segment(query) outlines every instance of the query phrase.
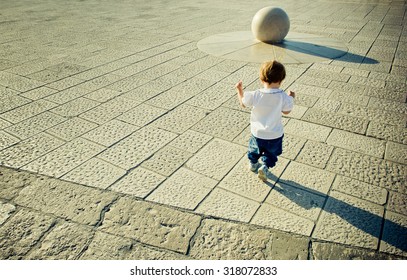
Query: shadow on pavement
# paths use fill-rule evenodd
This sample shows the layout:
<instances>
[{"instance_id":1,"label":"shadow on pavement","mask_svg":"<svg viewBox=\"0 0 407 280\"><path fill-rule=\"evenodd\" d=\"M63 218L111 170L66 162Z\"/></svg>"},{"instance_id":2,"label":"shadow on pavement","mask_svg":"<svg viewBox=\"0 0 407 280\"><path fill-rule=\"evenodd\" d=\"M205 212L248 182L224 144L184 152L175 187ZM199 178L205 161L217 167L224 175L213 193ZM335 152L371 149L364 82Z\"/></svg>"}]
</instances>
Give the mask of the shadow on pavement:
<instances>
[{"instance_id":1,"label":"shadow on pavement","mask_svg":"<svg viewBox=\"0 0 407 280\"><path fill-rule=\"evenodd\" d=\"M278 192L286 197L304 209L309 209L319 207L324 211L338 216L350 224L359 229L382 241L383 241L407 253L407 228L401 225L370 212L333 197L312 189L308 188L290 180L283 180L278 178L274 175L271 179L274 183L268 182L267 183L273 190ZM295 189L307 191L310 195L315 194L326 198L325 202L322 207L305 200L294 191ZM284 185L290 186L285 188Z\"/></svg>"},{"instance_id":2,"label":"shadow on pavement","mask_svg":"<svg viewBox=\"0 0 407 280\"><path fill-rule=\"evenodd\" d=\"M351 62L365 64L376 64L380 63L377 60L364 56L348 52L335 48L317 44L298 41L292 40L285 40L280 43L276 43L275 45L280 47L286 49L301 53L324 58L337 60L338 61Z\"/></svg>"}]
</instances>

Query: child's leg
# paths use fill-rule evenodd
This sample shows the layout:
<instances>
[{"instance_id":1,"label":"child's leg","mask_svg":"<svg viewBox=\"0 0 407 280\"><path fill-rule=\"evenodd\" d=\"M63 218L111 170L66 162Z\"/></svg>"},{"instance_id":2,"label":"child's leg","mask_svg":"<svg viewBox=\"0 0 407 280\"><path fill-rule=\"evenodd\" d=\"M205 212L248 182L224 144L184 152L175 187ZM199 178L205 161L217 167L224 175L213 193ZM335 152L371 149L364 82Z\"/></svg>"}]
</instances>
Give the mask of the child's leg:
<instances>
[{"instance_id":1,"label":"child's leg","mask_svg":"<svg viewBox=\"0 0 407 280\"><path fill-rule=\"evenodd\" d=\"M277 161L278 161L278 156L282 154L282 144L283 136L281 137L276 139L268 140L267 141L266 147L264 148L263 155L262 159L265 165L269 168L271 168L275 166Z\"/></svg>"},{"instance_id":2,"label":"child's leg","mask_svg":"<svg viewBox=\"0 0 407 280\"><path fill-rule=\"evenodd\" d=\"M256 164L258 161L261 155L260 151L256 138L252 135L249 141L248 149L248 153L247 154L249 159L252 164Z\"/></svg>"}]
</instances>

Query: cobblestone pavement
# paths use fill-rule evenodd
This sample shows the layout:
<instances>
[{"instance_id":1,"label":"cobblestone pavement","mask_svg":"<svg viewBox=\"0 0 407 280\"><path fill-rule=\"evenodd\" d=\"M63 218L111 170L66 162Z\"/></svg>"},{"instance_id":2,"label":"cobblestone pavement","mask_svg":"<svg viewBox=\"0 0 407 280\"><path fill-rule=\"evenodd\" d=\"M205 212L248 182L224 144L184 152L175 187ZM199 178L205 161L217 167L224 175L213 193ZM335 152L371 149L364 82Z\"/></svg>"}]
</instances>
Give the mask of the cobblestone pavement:
<instances>
[{"instance_id":1,"label":"cobblestone pavement","mask_svg":"<svg viewBox=\"0 0 407 280\"><path fill-rule=\"evenodd\" d=\"M0 8L0 259L390 259L407 258L407 105L407 52L406 1L376 0L256 1L203 1L129 0L109 1L1 0ZM249 132L249 110L239 108L233 85L241 78L250 90L258 87L258 64L227 60L208 55L196 48L199 40L218 33L249 30L252 17L260 8L270 5L282 6L291 17L291 32L314 34L343 41L350 51L337 60L305 64L287 64L288 77L282 86L297 92L296 108L285 120L284 152L273 172L274 177L266 185L247 169L246 148Z\"/></svg>"}]
</instances>

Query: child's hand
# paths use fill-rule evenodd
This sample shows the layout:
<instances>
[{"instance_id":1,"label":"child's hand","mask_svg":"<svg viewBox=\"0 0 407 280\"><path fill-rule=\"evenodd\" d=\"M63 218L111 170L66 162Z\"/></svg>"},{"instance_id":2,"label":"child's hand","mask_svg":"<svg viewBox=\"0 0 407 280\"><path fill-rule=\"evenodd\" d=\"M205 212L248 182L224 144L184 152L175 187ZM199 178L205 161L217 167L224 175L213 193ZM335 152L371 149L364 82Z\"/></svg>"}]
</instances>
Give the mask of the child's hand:
<instances>
[{"instance_id":1,"label":"child's hand","mask_svg":"<svg viewBox=\"0 0 407 280\"><path fill-rule=\"evenodd\" d=\"M296 95L295 92L291 91L290 90L288 96L292 96L291 97L295 98Z\"/></svg>"},{"instance_id":2,"label":"child's hand","mask_svg":"<svg viewBox=\"0 0 407 280\"><path fill-rule=\"evenodd\" d=\"M240 91L243 90L243 85L242 81L239 81L235 86L236 89Z\"/></svg>"}]
</instances>

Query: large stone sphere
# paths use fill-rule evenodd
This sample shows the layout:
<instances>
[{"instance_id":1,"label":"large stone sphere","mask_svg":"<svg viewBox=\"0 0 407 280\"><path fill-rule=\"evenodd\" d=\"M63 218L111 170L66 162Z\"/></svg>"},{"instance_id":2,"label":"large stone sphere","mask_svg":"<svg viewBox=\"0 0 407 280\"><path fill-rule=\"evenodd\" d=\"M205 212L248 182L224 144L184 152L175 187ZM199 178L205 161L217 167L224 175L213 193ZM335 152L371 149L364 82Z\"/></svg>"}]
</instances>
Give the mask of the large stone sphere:
<instances>
[{"instance_id":1,"label":"large stone sphere","mask_svg":"<svg viewBox=\"0 0 407 280\"><path fill-rule=\"evenodd\" d=\"M263 42L270 43L274 43L281 42L289 32L290 24L289 17L283 9L276 7L270 7L263 8L257 12L253 18L252 22L251 27L252 32L255 38Z\"/></svg>"}]
</instances>

